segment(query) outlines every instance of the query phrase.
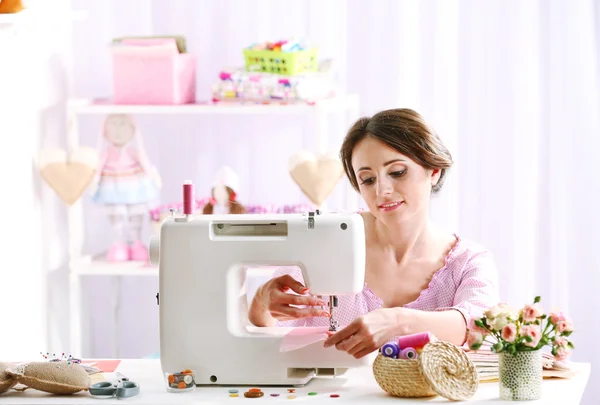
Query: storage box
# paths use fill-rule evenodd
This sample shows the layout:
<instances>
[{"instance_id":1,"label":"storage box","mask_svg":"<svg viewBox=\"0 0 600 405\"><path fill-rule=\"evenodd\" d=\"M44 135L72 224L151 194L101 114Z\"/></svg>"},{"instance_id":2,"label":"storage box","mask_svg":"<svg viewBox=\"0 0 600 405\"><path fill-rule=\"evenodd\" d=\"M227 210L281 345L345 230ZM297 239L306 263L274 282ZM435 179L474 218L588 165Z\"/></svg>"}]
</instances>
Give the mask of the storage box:
<instances>
[{"instance_id":1,"label":"storage box","mask_svg":"<svg viewBox=\"0 0 600 405\"><path fill-rule=\"evenodd\" d=\"M196 60L193 54L179 52L176 39L172 38L141 38L137 39L124 39L111 46L113 69L113 102L117 104L146 104L161 105L194 103L196 99Z\"/></svg>"}]
</instances>

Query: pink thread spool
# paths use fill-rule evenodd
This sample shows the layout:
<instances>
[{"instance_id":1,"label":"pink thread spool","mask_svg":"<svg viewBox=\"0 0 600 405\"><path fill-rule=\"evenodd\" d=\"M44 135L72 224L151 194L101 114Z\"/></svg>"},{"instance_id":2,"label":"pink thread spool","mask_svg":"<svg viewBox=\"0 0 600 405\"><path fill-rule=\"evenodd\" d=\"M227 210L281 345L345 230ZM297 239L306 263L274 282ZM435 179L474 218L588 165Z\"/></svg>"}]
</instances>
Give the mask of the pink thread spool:
<instances>
[{"instance_id":1,"label":"pink thread spool","mask_svg":"<svg viewBox=\"0 0 600 405\"><path fill-rule=\"evenodd\" d=\"M194 191L192 181L188 180L184 182L183 189L183 210L185 215L192 215L194 210Z\"/></svg>"},{"instance_id":2,"label":"pink thread spool","mask_svg":"<svg viewBox=\"0 0 600 405\"><path fill-rule=\"evenodd\" d=\"M415 334L403 336L398 339L398 345L401 350L405 348L421 349L427 344L436 340L436 338L429 332L423 332Z\"/></svg>"},{"instance_id":3,"label":"pink thread spool","mask_svg":"<svg viewBox=\"0 0 600 405\"><path fill-rule=\"evenodd\" d=\"M412 360L417 359L418 355L417 351L414 348L410 347L406 347L400 351L400 353L397 357L401 359Z\"/></svg>"}]
</instances>

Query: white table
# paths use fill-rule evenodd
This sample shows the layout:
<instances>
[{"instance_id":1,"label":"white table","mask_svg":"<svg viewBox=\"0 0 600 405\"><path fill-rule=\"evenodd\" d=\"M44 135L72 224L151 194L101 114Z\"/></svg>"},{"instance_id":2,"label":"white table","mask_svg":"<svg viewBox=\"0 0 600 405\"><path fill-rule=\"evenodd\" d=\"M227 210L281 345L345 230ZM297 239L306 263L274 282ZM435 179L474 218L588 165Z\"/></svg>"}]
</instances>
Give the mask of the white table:
<instances>
[{"instance_id":1,"label":"white table","mask_svg":"<svg viewBox=\"0 0 600 405\"><path fill-rule=\"evenodd\" d=\"M403 399L390 396L380 389L375 380L370 368L352 369L343 377L316 378L303 387L296 387L296 397L293 401L315 404L356 403L365 404L394 403L450 402L442 397L423 399ZM135 403L154 404L206 404L233 403L251 400L242 395L249 387L236 387L239 391L239 397L229 397L228 390L233 387L198 387L195 392L171 393L166 391L162 376L159 360L123 360L116 370L140 384L141 390L140 395L126 401ZM580 372L572 379L561 379L543 380L543 398L539 401L527 401L528 404L542 403L570 404L579 404L589 378L591 368L589 363L574 363L573 367ZM85 404L92 403L103 404L122 404L121 400L113 399L98 399L91 397L88 392L81 392L71 396L57 396L33 390L22 392L13 391L0 395L0 404ZM468 403L494 405L515 403L498 400L498 383L482 383L476 394ZM287 387L260 387L266 395L256 400L289 403ZM107 373L106 377L110 380L114 377L114 373ZM331 393L340 394L339 398L330 398ZM279 393L279 397L271 397L269 393ZM314 397L306 395L311 392L318 392Z\"/></svg>"}]
</instances>

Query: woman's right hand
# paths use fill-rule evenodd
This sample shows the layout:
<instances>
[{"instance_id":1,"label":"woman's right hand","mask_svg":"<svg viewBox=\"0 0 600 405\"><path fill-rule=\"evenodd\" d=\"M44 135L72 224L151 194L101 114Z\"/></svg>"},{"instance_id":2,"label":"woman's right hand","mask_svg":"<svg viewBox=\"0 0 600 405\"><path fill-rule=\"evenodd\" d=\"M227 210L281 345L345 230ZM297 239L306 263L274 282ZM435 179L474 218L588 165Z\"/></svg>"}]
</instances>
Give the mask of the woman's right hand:
<instances>
[{"instance_id":1,"label":"woman's right hand","mask_svg":"<svg viewBox=\"0 0 600 405\"><path fill-rule=\"evenodd\" d=\"M322 306L327 307L327 303L316 297L307 294L309 289L303 285L291 276L286 274L272 279L261 286L257 291L254 300L263 310L268 311L271 317L280 321L286 321L304 318L319 317L329 317L329 313L326 309L318 308ZM299 308L296 306L307 306L304 308ZM297 294L288 293L290 290Z\"/></svg>"}]
</instances>

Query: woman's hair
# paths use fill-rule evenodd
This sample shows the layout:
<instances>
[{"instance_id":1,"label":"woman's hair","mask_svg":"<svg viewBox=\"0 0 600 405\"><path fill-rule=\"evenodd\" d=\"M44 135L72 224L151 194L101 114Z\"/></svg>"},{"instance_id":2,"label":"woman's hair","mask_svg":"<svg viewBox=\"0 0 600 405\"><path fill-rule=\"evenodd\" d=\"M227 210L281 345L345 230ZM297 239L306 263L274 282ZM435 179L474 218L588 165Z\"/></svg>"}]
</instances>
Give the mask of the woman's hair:
<instances>
[{"instance_id":1,"label":"woman's hair","mask_svg":"<svg viewBox=\"0 0 600 405\"><path fill-rule=\"evenodd\" d=\"M243 205L236 200L234 191L230 187L226 187L229 196L229 200L228 202L230 214L243 214L247 213L247 210L244 205ZM203 214L208 215L213 214L214 208L213 203L209 201L203 208Z\"/></svg>"},{"instance_id":2,"label":"woman's hair","mask_svg":"<svg viewBox=\"0 0 600 405\"><path fill-rule=\"evenodd\" d=\"M370 117L360 118L349 130L341 146L340 155L346 174L355 190L360 190L352 165L352 154L356 145L367 136L379 140L427 169L441 169L439 180L436 185L432 186L432 193L437 193L442 187L448 170L453 164L452 156L441 140L425 122L422 116L413 110L404 108L405 109L392 109L382 111Z\"/></svg>"}]
</instances>

